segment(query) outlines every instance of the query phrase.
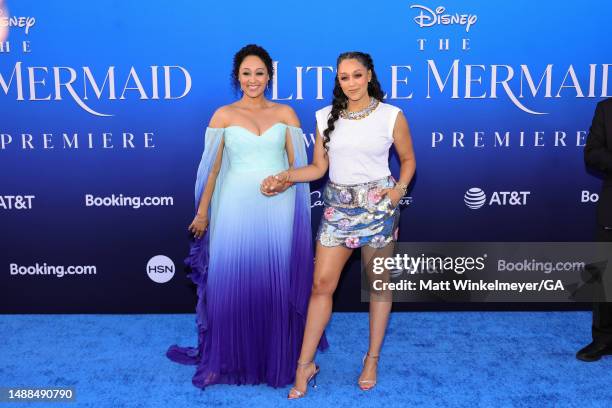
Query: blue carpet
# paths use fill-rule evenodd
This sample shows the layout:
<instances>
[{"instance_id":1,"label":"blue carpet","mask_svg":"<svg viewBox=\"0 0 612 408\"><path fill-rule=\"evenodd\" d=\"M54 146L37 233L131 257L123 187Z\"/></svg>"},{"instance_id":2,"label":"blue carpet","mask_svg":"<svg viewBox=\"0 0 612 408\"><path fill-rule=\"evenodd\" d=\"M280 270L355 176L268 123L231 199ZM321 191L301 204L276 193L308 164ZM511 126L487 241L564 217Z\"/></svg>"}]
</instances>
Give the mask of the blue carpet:
<instances>
[{"instance_id":1,"label":"blue carpet","mask_svg":"<svg viewBox=\"0 0 612 408\"><path fill-rule=\"evenodd\" d=\"M328 332L331 348L317 357L321 370L318 389L310 388L305 400L285 401L287 389L275 389L264 386L236 386L216 385L201 391L190 385L194 367L178 365L167 360L164 354L170 343L193 344L195 338L194 315L0 315L1 347L0 386L38 386L75 387L78 401L71 403L0 403L4 406L65 407L236 407L241 406L264 407L404 407L612 407L612 356L593 363L582 363L573 358L576 350L590 341L590 312L474 312L428 313L393 313L379 367L379 385L372 391L365 393L358 390L355 384L360 369L361 357L367 346L367 315L356 313L334 314Z\"/></svg>"}]
</instances>

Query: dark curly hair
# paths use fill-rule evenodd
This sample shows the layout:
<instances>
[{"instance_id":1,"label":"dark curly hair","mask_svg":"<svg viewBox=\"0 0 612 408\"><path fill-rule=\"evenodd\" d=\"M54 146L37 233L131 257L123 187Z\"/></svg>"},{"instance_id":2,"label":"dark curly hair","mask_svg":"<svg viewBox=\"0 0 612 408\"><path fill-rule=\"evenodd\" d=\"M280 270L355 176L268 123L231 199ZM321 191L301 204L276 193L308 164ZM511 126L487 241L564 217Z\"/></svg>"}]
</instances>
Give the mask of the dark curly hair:
<instances>
[{"instance_id":1,"label":"dark curly hair","mask_svg":"<svg viewBox=\"0 0 612 408\"><path fill-rule=\"evenodd\" d=\"M231 77L232 85L235 91L240 91L239 70L240 66L246 57L251 56L256 56L262 60L267 69L270 81L272 80L274 72L273 71L273 61L268 52L263 47L253 44L248 44L240 49L234 56L233 61L233 67Z\"/></svg>"},{"instance_id":2,"label":"dark curly hair","mask_svg":"<svg viewBox=\"0 0 612 408\"><path fill-rule=\"evenodd\" d=\"M343 60L350 59L356 59L371 72L372 76L367 88L368 95L382 102L384 98L384 93L382 90L374 69L374 65L372 57L366 53L356 51L341 53L337 59L336 68ZM323 141L323 145L326 151L328 150L328 144L330 141L330 135L335 128L335 123L338 119L342 110L346 109L349 100L342 90L338 77L336 74L334 88L333 92L332 109L328 117L327 126L322 135Z\"/></svg>"}]
</instances>

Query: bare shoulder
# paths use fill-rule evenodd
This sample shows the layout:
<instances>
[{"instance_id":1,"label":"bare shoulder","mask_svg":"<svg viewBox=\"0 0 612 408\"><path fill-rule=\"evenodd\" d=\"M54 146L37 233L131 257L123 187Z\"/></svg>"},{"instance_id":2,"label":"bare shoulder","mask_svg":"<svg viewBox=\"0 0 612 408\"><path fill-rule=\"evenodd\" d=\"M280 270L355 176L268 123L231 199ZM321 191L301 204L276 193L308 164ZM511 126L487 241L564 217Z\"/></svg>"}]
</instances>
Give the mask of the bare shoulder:
<instances>
[{"instance_id":1,"label":"bare shoulder","mask_svg":"<svg viewBox=\"0 0 612 408\"><path fill-rule=\"evenodd\" d=\"M214 128L223 128L228 126L230 122L233 112L234 108L230 105L226 105L218 108L214 113L209 123L209 127Z\"/></svg>"},{"instance_id":2,"label":"bare shoulder","mask_svg":"<svg viewBox=\"0 0 612 408\"><path fill-rule=\"evenodd\" d=\"M278 114L279 120L289 126L300 127L300 122L298 117L294 110L291 106L279 103L275 103L274 108Z\"/></svg>"}]
</instances>

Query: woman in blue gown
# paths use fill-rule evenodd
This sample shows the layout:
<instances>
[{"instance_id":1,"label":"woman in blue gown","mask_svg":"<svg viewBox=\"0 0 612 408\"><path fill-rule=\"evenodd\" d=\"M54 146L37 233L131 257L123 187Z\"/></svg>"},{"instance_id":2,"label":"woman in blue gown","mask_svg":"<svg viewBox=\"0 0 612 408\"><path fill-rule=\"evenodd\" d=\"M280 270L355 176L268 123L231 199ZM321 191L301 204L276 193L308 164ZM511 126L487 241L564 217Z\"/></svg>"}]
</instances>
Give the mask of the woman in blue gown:
<instances>
[{"instance_id":1,"label":"woman in blue gown","mask_svg":"<svg viewBox=\"0 0 612 408\"><path fill-rule=\"evenodd\" d=\"M272 60L264 49L255 45L247 45L234 56L233 78L244 94L241 99L216 111L206 132L204 152L198 170L195 192L197 213L189 229L195 236L186 263L191 269L190 277L197 286L198 302L196 308L198 347L171 346L166 354L172 361L198 366L192 381L199 388L216 383L233 384L267 384L274 387L284 386L293 382L303 334L308 301L312 283L313 262L311 236L309 187L307 183L285 184L285 194L266 196L261 194L260 185L266 176L289 167L307 165L302 131L294 111L288 106L270 102L263 94L273 74ZM323 338L319 348L328 347Z\"/></svg>"}]
</instances>

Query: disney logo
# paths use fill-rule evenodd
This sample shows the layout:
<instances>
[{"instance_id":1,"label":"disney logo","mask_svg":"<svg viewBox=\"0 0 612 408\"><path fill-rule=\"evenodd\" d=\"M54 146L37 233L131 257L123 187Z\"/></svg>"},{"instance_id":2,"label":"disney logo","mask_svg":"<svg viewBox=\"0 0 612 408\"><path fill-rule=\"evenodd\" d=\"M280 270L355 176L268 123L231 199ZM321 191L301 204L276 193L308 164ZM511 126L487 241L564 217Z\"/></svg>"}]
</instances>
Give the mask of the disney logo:
<instances>
[{"instance_id":1,"label":"disney logo","mask_svg":"<svg viewBox=\"0 0 612 408\"><path fill-rule=\"evenodd\" d=\"M420 14L413 19L421 28L434 26L439 24L444 25L451 25L455 24L464 25L467 33L469 31L471 26L475 24L478 18L477 15L471 14L461 14L457 13L453 14L443 14L447 9L443 6L438 6L434 11L425 6L419 5L411 5L410 8L416 9L420 9Z\"/></svg>"},{"instance_id":2,"label":"disney logo","mask_svg":"<svg viewBox=\"0 0 612 408\"><path fill-rule=\"evenodd\" d=\"M13 27L24 28L25 34L29 34L30 28L34 26L37 20L33 17L25 17L9 16L5 10L0 7L0 28Z\"/></svg>"}]
</instances>

